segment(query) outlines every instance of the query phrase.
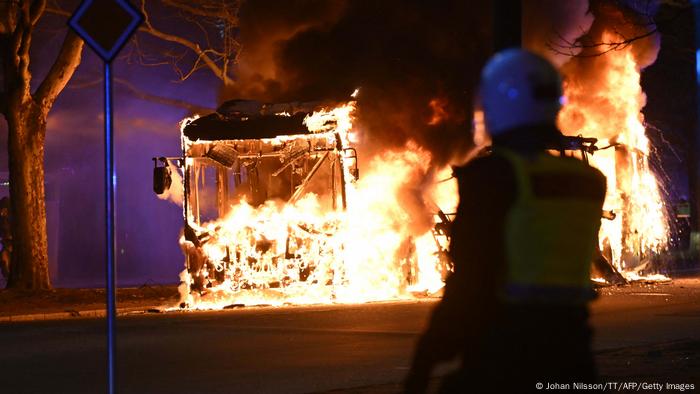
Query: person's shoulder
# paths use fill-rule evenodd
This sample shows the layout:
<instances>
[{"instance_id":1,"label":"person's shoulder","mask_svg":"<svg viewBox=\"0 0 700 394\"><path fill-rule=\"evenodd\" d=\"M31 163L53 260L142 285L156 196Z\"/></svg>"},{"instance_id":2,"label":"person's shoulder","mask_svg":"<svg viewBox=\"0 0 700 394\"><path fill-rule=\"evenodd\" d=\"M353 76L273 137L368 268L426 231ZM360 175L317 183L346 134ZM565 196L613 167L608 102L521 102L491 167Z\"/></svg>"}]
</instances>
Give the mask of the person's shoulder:
<instances>
[{"instance_id":1,"label":"person's shoulder","mask_svg":"<svg viewBox=\"0 0 700 394\"><path fill-rule=\"evenodd\" d=\"M580 175L579 179L586 188L590 190L596 190L600 198L604 199L607 187L607 178L600 170L589 163L574 157L559 157L558 159L566 163L569 168L575 169Z\"/></svg>"},{"instance_id":2,"label":"person's shoulder","mask_svg":"<svg viewBox=\"0 0 700 394\"><path fill-rule=\"evenodd\" d=\"M472 160L463 166L454 168L453 172L461 184L479 185L488 188L490 184L498 184L501 186L507 186L515 177L512 164L505 158L499 155L491 154L491 155L480 157Z\"/></svg>"},{"instance_id":3,"label":"person's shoulder","mask_svg":"<svg viewBox=\"0 0 700 394\"><path fill-rule=\"evenodd\" d=\"M509 171L511 168L511 164L503 156L492 154L491 155L479 157L460 167L455 167L454 169L455 175L468 175L477 174L485 172L498 171Z\"/></svg>"},{"instance_id":4,"label":"person's shoulder","mask_svg":"<svg viewBox=\"0 0 700 394\"><path fill-rule=\"evenodd\" d=\"M570 157L566 156L564 157L558 157L558 159L562 160L570 165L579 167L583 171L587 172L591 176L600 179L605 179L605 175L597 168L593 166L589 163L575 157Z\"/></svg>"}]
</instances>

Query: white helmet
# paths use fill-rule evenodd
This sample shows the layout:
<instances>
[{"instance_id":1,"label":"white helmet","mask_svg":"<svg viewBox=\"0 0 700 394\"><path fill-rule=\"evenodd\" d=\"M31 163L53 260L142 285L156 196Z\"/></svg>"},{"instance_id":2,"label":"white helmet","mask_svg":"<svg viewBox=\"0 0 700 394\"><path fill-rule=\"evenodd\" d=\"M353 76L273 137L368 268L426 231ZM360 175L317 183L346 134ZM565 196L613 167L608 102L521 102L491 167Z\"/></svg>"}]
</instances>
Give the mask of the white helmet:
<instances>
[{"instance_id":1,"label":"white helmet","mask_svg":"<svg viewBox=\"0 0 700 394\"><path fill-rule=\"evenodd\" d=\"M484 114L486 129L492 137L500 135L516 127L539 124L555 124L557 114L561 106L562 89L561 84L561 77L553 65L543 58L526 50L518 49L508 49L494 55L488 62L482 71L479 92Z\"/></svg>"}]
</instances>

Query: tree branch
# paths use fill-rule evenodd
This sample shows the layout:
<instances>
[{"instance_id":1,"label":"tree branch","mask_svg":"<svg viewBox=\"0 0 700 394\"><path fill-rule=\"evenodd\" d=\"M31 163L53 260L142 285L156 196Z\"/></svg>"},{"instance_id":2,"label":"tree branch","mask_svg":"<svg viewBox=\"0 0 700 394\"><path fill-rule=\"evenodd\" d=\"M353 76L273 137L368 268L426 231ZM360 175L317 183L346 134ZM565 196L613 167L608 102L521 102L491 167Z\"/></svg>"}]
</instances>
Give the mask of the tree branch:
<instances>
[{"instance_id":1,"label":"tree branch","mask_svg":"<svg viewBox=\"0 0 700 394\"><path fill-rule=\"evenodd\" d=\"M624 22L643 31L631 37L623 35L614 25L613 32L621 39L607 42L592 42L591 38L587 36L587 32L581 32L581 36L573 41L567 39L558 32L558 43L550 39L546 44L547 48L556 54L572 57L597 57L613 51L621 50L626 48L635 42L652 36L658 33L658 23L657 16L652 9L653 1L647 1L646 6L644 11L639 11L631 8L623 1L614 1L620 9L627 9L633 14L626 14ZM664 18L663 23L668 24L672 23L692 6L688 0L666 0L666 4L676 8L676 12L669 18ZM590 50L600 49L597 51Z\"/></svg>"},{"instance_id":2,"label":"tree branch","mask_svg":"<svg viewBox=\"0 0 700 394\"><path fill-rule=\"evenodd\" d=\"M174 8L180 9L190 14L213 19L225 19L229 24L238 25L238 17L227 12L222 14L221 7L217 7L208 11L206 6L198 3L198 7L193 7L187 2L182 2L175 0L161 0L163 4L167 5ZM239 7L238 1L232 1L231 8L238 9Z\"/></svg>"},{"instance_id":3,"label":"tree branch","mask_svg":"<svg viewBox=\"0 0 700 394\"><path fill-rule=\"evenodd\" d=\"M0 1L0 35L11 35L15 28L17 24L17 11L18 3L13 1L11 2L6 2Z\"/></svg>"},{"instance_id":4,"label":"tree branch","mask_svg":"<svg viewBox=\"0 0 700 394\"><path fill-rule=\"evenodd\" d=\"M46 8L46 12L60 16L67 17L68 19L71 15L71 13L62 9L56 7L48 6Z\"/></svg>"},{"instance_id":5,"label":"tree branch","mask_svg":"<svg viewBox=\"0 0 700 394\"><path fill-rule=\"evenodd\" d=\"M29 13L30 21L31 26L35 26L39 19L43 14L47 4L46 0L39 0L32 3L30 7Z\"/></svg>"},{"instance_id":6,"label":"tree branch","mask_svg":"<svg viewBox=\"0 0 700 394\"><path fill-rule=\"evenodd\" d=\"M547 42L546 46L553 52L560 55L575 57L595 57L600 56L612 51L622 50L636 41L649 37L657 33L659 29L655 28L645 33L629 38L622 37L620 41L602 42L589 44L585 44L579 41L573 42L567 40L558 33L559 37L563 44L555 44L551 42ZM594 49L597 48L601 48L601 50L593 53L585 53L581 52L575 53L575 51L581 51L587 49Z\"/></svg>"},{"instance_id":7,"label":"tree branch","mask_svg":"<svg viewBox=\"0 0 700 394\"><path fill-rule=\"evenodd\" d=\"M34 100L47 111L50 108L58 95L66 85L73 75L81 60L81 55L84 43L83 40L72 31L68 31L59 54L48 73L34 94Z\"/></svg>"},{"instance_id":8,"label":"tree branch","mask_svg":"<svg viewBox=\"0 0 700 394\"><path fill-rule=\"evenodd\" d=\"M143 100L156 103L158 104L183 108L193 113L207 113L214 112L214 109L205 107L182 100L178 99L160 96L143 91L127 80L115 78L115 82L123 86L136 97Z\"/></svg>"},{"instance_id":9,"label":"tree branch","mask_svg":"<svg viewBox=\"0 0 700 394\"><path fill-rule=\"evenodd\" d=\"M6 115L8 102L7 96L10 86L10 81L12 77L12 71L9 64L9 43L10 35L0 33L0 69L2 72L0 75L0 90L3 94L0 95L0 113Z\"/></svg>"},{"instance_id":10,"label":"tree branch","mask_svg":"<svg viewBox=\"0 0 700 394\"><path fill-rule=\"evenodd\" d=\"M135 97L142 100L152 102L158 104L186 109L192 113L208 113L215 112L215 109L192 103L184 100L156 95L145 91L141 89L126 79L116 78L115 77L114 82L124 87ZM68 87L72 89L79 89L88 88L101 85L103 80L100 78L96 78L92 80L80 82L75 81Z\"/></svg>"},{"instance_id":11,"label":"tree branch","mask_svg":"<svg viewBox=\"0 0 700 394\"><path fill-rule=\"evenodd\" d=\"M156 29L151 23L145 8L145 1L141 1L141 10L144 17L144 24L138 29L141 31L165 41L179 44L193 51L212 72L223 81L224 85L230 85L234 83L229 76L224 74L222 70L211 57L208 56L207 51L203 50L198 44L178 36L169 34Z\"/></svg>"},{"instance_id":12,"label":"tree branch","mask_svg":"<svg viewBox=\"0 0 700 394\"><path fill-rule=\"evenodd\" d=\"M194 64L188 71L182 70L177 64L177 59L167 62L173 66L179 78L183 80L196 71L202 68L207 68L226 85L232 85L233 81L228 73L231 60L225 51L214 49L208 41L210 37L206 36L207 43L207 48L202 48L199 43L177 35L167 33L155 27L152 22L146 9L145 0L142 0L140 6L145 22L139 27L139 31L164 41L177 44L192 52L196 57ZM236 13L228 10L238 10L238 0L231 1L231 3L225 5L203 2L194 7L187 2L176 0L161 0L162 4L176 9L186 14L219 21L223 20L229 25L234 26L238 24L238 17ZM70 13L58 7L50 5L45 8L48 13L65 17L69 17ZM206 35L208 31L197 21L190 21L197 25L202 32ZM135 37L132 42L138 43ZM138 56L143 59L142 55Z\"/></svg>"},{"instance_id":13,"label":"tree branch","mask_svg":"<svg viewBox=\"0 0 700 394\"><path fill-rule=\"evenodd\" d=\"M18 104L27 100L30 96L30 87L31 75L29 71L29 64L30 60L29 51L31 43L32 31L31 19L29 15L30 4L28 0L16 2L16 9L9 9L9 12L16 12L16 20L14 20L14 28L9 36L8 44L3 55L9 58L4 64L7 69L5 70L6 78L5 84L8 91L6 92L8 105L14 104Z\"/></svg>"}]
</instances>

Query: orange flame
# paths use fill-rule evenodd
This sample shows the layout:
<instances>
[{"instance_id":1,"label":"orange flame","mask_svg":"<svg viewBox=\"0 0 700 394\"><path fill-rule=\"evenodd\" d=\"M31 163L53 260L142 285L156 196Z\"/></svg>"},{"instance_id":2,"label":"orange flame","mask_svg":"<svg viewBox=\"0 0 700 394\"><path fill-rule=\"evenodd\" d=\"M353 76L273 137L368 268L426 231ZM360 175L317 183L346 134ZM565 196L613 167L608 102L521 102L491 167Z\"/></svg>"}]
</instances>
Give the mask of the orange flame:
<instances>
[{"instance_id":1,"label":"orange flame","mask_svg":"<svg viewBox=\"0 0 700 394\"><path fill-rule=\"evenodd\" d=\"M428 125L433 126L437 125L443 122L448 119L449 115L447 109L448 101L443 98L435 98L429 101L429 107L431 111L431 117L429 121L428 120Z\"/></svg>"},{"instance_id":2,"label":"orange flame","mask_svg":"<svg viewBox=\"0 0 700 394\"><path fill-rule=\"evenodd\" d=\"M426 176L436 179L449 178L451 170L429 172L430 154L411 142L402 149L386 151L371 160L358 181L346 183L347 210L325 209L320 196L310 193L292 203L268 201L256 208L242 200L233 205L226 216L198 226L195 230L211 235L199 251L213 269L202 268L198 273L210 278L217 277L216 285L200 293L191 289L193 278L188 270L181 272L181 299L191 308L219 308L232 304L302 304L337 302L350 303L413 297L416 292L433 292L442 287L444 270L439 257L440 249L447 246L432 233L434 222L411 226L415 215L402 200L408 181ZM336 108L321 110L307 117L305 123L312 133L340 133L343 148L350 147L355 131L353 126L354 102ZM418 198L441 206L449 213L456 207L456 180L449 179L421 190ZM195 246L183 236L180 241L184 250L193 251ZM346 179L355 179L345 166Z\"/></svg>"},{"instance_id":3,"label":"orange flame","mask_svg":"<svg viewBox=\"0 0 700 394\"><path fill-rule=\"evenodd\" d=\"M599 138L599 146L616 144L615 149L600 150L590 157L590 162L606 175L608 189L604 209L613 211L618 215L615 220L603 220L599 237L601 249L609 245L614 263L623 273L639 265L643 259L661 251L666 247L669 239L668 219L657 178L649 166L650 144L645 132L641 110L647 101L640 84L640 69L629 47L623 50L609 52L596 61L600 79L596 85L578 84L574 75L568 79L564 89L567 103L559 114L559 125L565 133ZM615 37L610 33L603 36L603 41L615 41Z\"/></svg>"}]
</instances>

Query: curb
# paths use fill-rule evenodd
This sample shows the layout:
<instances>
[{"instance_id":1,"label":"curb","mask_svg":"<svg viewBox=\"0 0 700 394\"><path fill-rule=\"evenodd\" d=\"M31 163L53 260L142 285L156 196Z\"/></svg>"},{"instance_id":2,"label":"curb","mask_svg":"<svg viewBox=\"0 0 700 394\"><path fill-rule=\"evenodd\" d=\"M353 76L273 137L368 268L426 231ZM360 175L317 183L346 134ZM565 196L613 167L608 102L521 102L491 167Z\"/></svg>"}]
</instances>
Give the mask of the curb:
<instances>
[{"instance_id":1,"label":"curb","mask_svg":"<svg viewBox=\"0 0 700 394\"><path fill-rule=\"evenodd\" d=\"M23 322L55 320L77 319L84 318L101 318L106 316L106 309L96 309L94 310L85 310L81 311L73 310L66 310L61 312L43 313L16 315L4 316L0 316L0 323ZM141 314L157 314L165 311L165 306L159 306L120 308L117 309L117 316L121 316Z\"/></svg>"}]
</instances>

